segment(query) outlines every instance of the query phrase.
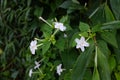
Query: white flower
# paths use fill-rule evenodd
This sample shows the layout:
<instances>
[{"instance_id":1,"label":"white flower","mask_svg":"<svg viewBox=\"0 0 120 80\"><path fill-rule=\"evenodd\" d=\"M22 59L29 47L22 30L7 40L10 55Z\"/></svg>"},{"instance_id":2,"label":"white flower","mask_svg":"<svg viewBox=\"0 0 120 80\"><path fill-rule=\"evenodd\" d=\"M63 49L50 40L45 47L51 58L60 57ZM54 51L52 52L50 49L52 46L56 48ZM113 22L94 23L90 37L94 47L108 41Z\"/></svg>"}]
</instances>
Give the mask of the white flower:
<instances>
[{"instance_id":1,"label":"white flower","mask_svg":"<svg viewBox=\"0 0 120 80\"><path fill-rule=\"evenodd\" d=\"M77 43L76 47L77 49L80 48L83 53L85 49L84 47L88 47L89 45L90 44L86 42L84 37L79 38L81 39L76 38L75 41Z\"/></svg>"},{"instance_id":2,"label":"white flower","mask_svg":"<svg viewBox=\"0 0 120 80\"><path fill-rule=\"evenodd\" d=\"M55 23L55 28L60 30L61 31L65 31L66 29L66 27L62 24L64 23L56 22Z\"/></svg>"},{"instance_id":3,"label":"white flower","mask_svg":"<svg viewBox=\"0 0 120 80\"><path fill-rule=\"evenodd\" d=\"M40 65L39 62L35 61L35 65L34 69L39 68Z\"/></svg>"},{"instance_id":4,"label":"white flower","mask_svg":"<svg viewBox=\"0 0 120 80\"><path fill-rule=\"evenodd\" d=\"M31 68L29 71L29 77L31 77L33 72Z\"/></svg>"},{"instance_id":5,"label":"white flower","mask_svg":"<svg viewBox=\"0 0 120 80\"><path fill-rule=\"evenodd\" d=\"M30 46L30 50L32 54L35 54L35 50L37 49L37 41L35 40L33 41L31 41Z\"/></svg>"},{"instance_id":6,"label":"white flower","mask_svg":"<svg viewBox=\"0 0 120 80\"><path fill-rule=\"evenodd\" d=\"M64 38L67 38L67 34L64 33Z\"/></svg>"},{"instance_id":7,"label":"white flower","mask_svg":"<svg viewBox=\"0 0 120 80\"><path fill-rule=\"evenodd\" d=\"M57 67L57 73L60 77L61 73L61 71L62 73L64 69L60 68L62 67L62 64L59 64Z\"/></svg>"}]
</instances>

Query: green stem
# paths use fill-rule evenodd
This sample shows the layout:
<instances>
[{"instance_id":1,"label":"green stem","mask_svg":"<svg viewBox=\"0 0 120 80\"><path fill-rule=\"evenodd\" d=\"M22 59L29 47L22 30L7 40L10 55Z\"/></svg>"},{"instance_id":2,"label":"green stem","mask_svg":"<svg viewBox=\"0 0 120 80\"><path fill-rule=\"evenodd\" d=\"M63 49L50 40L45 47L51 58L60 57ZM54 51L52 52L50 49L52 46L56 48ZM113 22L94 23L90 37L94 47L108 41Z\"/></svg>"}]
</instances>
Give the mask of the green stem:
<instances>
[{"instance_id":1,"label":"green stem","mask_svg":"<svg viewBox=\"0 0 120 80\"><path fill-rule=\"evenodd\" d=\"M40 68L38 68L38 69L41 74L42 76L43 74Z\"/></svg>"},{"instance_id":2,"label":"green stem","mask_svg":"<svg viewBox=\"0 0 120 80\"><path fill-rule=\"evenodd\" d=\"M39 19L46 23L48 25L53 28L53 26L44 19L41 17L39 17Z\"/></svg>"},{"instance_id":3,"label":"green stem","mask_svg":"<svg viewBox=\"0 0 120 80\"><path fill-rule=\"evenodd\" d=\"M38 74L40 72L31 72L34 74Z\"/></svg>"},{"instance_id":4,"label":"green stem","mask_svg":"<svg viewBox=\"0 0 120 80\"><path fill-rule=\"evenodd\" d=\"M56 29L52 35L53 36L60 30L58 29Z\"/></svg>"},{"instance_id":5,"label":"green stem","mask_svg":"<svg viewBox=\"0 0 120 80\"><path fill-rule=\"evenodd\" d=\"M95 59L94 57L95 64L96 69L97 67L97 45L95 48Z\"/></svg>"},{"instance_id":6,"label":"green stem","mask_svg":"<svg viewBox=\"0 0 120 80\"><path fill-rule=\"evenodd\" d=\"M38 44L37 47L42 46L44 44L42 43L40 44Z\"/></svg>"},{"instance_id":7,"label":"green stem","mask_svg":"<svg viewBox=\"0 0 120 80\"><path fill-rule=\"evenodd\" d=\"M41 39L35 38L35 40L37 40L41 42L42 42L46 39Z\"/></svg>"},{"instance_id":8,"label":"green stem","mask_svg":"<svg viewBox=\"0 0 120 80\"><path fill-rule=\"evenodd\" d=\"M45 58L42 58L38 63L42 62Z\"/></svg>"},{"instance_id":9,"label":"green stem","mask_svg":"<svg viewBox=\"0 0 120 80\"><path fill-rule=\"evenodd\" d=\"M87 41L91 38L89 37L85 40Z\"/></svg>"}]
</instances>

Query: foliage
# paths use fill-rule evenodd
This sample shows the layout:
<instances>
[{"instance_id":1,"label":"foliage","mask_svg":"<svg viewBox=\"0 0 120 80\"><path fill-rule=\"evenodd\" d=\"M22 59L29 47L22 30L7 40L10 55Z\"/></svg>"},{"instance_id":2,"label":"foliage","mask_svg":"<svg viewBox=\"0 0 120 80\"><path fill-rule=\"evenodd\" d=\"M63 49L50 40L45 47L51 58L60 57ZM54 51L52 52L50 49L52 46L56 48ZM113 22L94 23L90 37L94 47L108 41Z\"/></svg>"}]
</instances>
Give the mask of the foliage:
<instances>
[{"instance_id":1,"label":"foliage","mask_svg":"<svg viewBox=\"0 0 120 80\"><path fill-rule=\"evenodd\" d=\"M120 80L120 35L119 37L120 31L120 10L119 12L120 4L120 0L10 0L12 1L6 0L0 0L0 66L0 80L17 80L21 79L26 80ZM84 52L79 49L76 49L76 43L74 39L84 37L89 44L89 47L85 47L85 51ZM37 49L35 55L31 54L29 46L32 40L37 40ZM55 23L53 22L58 22L63 23L66 28L65 32L55 28ZM35 67L34 61L39 61L40 65L38 69L33 69L33 73L31 77L29 75L29 70ZM56 73L57 66L62 63L62 68L63 70L60 76Z\"/></svg>"}]
</instances>

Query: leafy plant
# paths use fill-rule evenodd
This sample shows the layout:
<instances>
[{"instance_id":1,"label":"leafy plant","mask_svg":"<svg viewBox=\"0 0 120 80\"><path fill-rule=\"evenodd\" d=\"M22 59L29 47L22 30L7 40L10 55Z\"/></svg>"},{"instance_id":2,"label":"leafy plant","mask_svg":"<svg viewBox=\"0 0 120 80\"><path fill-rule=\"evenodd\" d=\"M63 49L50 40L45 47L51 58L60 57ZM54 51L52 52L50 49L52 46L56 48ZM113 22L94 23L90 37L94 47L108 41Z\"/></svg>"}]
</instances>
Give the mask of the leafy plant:
<instances>
[{"instance_id":1,"label":"leafy plant","mask_svg":"<svg viewBox=\"0 0 120 80\"><path fill-rule=\"evenodd\" d=\"M16 0L9 1L7 0L1 0L0 3L0 61L0 80L17 80L21 79L26 80L120 80L120 74L119 76L120 66L120 39L119 35L120 31L120 26L119 5L120 1L118 0L78 0L20 0L22 1Z\"/></svg>"}]
</instances>

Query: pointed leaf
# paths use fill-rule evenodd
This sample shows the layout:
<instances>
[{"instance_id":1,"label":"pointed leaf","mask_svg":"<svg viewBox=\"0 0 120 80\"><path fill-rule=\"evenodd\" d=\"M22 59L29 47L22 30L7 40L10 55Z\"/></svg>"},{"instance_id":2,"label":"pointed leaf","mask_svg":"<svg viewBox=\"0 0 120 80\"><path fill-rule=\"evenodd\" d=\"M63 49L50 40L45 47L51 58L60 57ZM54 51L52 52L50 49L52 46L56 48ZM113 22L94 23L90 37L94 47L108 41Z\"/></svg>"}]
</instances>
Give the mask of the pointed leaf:
<instances>
[{"instance_id":1,"label":"pointed leaf","mask_svg":"<svg viewBox=\"0 0 120 80\"><path fill-rule=\"evenodd\" d=\"M115 56L110 56L109 61L110 70L111 72L115 69L116 65L116 61L114 57Z\"/></svg>"},{"instance_id":2,"label":"pointed leaf","mask_svg":"<svg viewBox=\"0 0 120 80\"><path fill-rule=\"evenodd\" d=\"M100 78L99 73L97 68L95 66L94 70L92 80L100 80Z\"/></svg>"},{"instance_id":3,"label":"pointed leaf","mask_svg":"<svg viewBox=\"0 0 120 80\"><path fill-rule=\"evenodd\" d=\"M98 47L97 53L98 55L98 67L100 75L101 80L111 80L110 71L108 61L106 57Z\"/></svg>"},{"instance_id":4,"label":"pointed leaf","mask_svg":"<svg viewBox=\"0 0 120 80\"><path fill-rule=\"evenodd\" d=\"M77 33L74 33L71 37L69 46L71 47L75 47L76 43L75 44L75 39L79 37L78 33L79 35L79 32L75 32Z\"/></svg>"},{"instance_id":5,"label":"pointed leaf","mask_svg":"<svg viewBox=\"0 0 120 80\"><path fill-rule=\"evenodd\" d=\"M42 54L45 54L48 50L50 48L51 42L50 41L46 41L43 43L42 50Z\"/></svg>"},{"instance_id":6,"label":"pointed leaf","mask_svg":"<svg viewBox=\"0 0 120 80\"><path fill-rule=\"evenodd\" d=\"M120 72L116 72L115 74L116 80L120 80Z\"/></svg>"},{"instance_id":7,"label":"pointed leaf","mask_svg":"<svg viewBox=\"0 0 120 80\"><path fill-rule=\"evenodd\" d=\"M68 9L72 3L72 1L68 0L64 1L60 6L61 8Z\"/></svg>"},{"instance_id":8,"label":"pointed leaf","mask_svg":"<svg viewBox=\"0 0 120 80\"><path fill-rule=\"evenodd\" d=\"M112 22L104 23L101 28L102 29L120 29L120 21L110 21Z\"/></svg>"},{"instance_id":9,"label":"pointed leaf","mask_svg":"<svg viewBox=\"0 0 120 80\"><path fill-rule=\"evenodd\" d=\"M79 4L80 4L78 0L72 0L74 3Z\"/></svg>"},{"instance_id":10,"label":"pointed leaf","mask_svg":"<svg viewBox=\"0 0 120 80\"><path fill-rule=\"evenodd\" d=\"M111 32L106 31L106 32L101 33L101 37L107 42L113 46L117 48L118 47L116 37L116 31L109 31Z\"/></svg>"},{"instance_id":11,"label":"pointed leaf","mask_svg":"<svg viewBox=\"0 0 120 80\"><path fill-rule=\"evenodd\" d=\"M108 5L106 3L104 9L105 9L106 21L107 22L115 20L114 19L114 17Z\"/></svg>"},{"instance_id":12,"label":"pointed leaf","mask_svg":"<svg viewBox=\"0 0 120 80\"><path fill-rule=\"evenodd\" d=\"M110 54L109 48L108 48L107 44L108 43L103 40L98 40L97 42L100 50L101 50L104 55L108 58Z\"/></svg>"},{"instance_id":13,"label":"pointed leaf","mask_svg":"<svg viewBox=\"0 0 120 80\"><path fill-rule=\"evenodd\" d=\"M71 69L73 66L78 56L77 51L73 49L67 50L69 49L65 50L63 50L65 51L61 53L61 56L63 64L66 70L67 69Z\"/></svg>"},{"instance_id":14,"label":"pointed leaf","mask_svg":"<svg viewBox=\"0 0 120 80\"><path fill-rule=\"evenodd\" d=\"M96 11L92 11L94 12L88 17L92 20L93 24L97 25L98 24L104 23L106 19L105 18L104 5L103 5L99 6L99 7L94 10Z\"/></svg>"},{"instance_id":15,"label":"pointed leaf","mask_svg":"<svg viewBox=\"0 0 120 80\"><path fill-rule=\"evenodd\" d=\"M72 80L83 80L83 79L85 72L86 69L92 56L94 48L94 47L93 43L85 52L81 53L81 55L79 56L73 69L72 76Z\"/></svg>"},{"instance_id":16,"label":"pointed leaf","mask_svg":"<svg viewBox=\"0 0 120 80\"><path fill-rule=\"evenodd\" d=\"M63 38L59 38L61 39L57 40L56 44L55 44L57 48L61 51L64 51L65 45L65 39Z\"/></svg>"},{"instance_id":17,"label":"pointed leaf","mask_svg":"<svg viewBox=\"0 0 120 80\"><path fill-rule=\"evenodd\" d=\"M43 12L43 8L37 7L36 6L34 13L35 16L40 17L41 16Z\"/></svg>"},{"instance_id":18,"label":"pointed leaf","mask_svg":"<svg viewBox=\"0 0 120 80\"><path fill-rule=\"evenodd\" d=\"M114 12L116 19L120 19L120 0L110 0L110 4L113 12Z\"/></svg>"},{"instance_id":19,"label":"pointed leaf","mask_svg":"<svg viewBox=\"0 0 120 80\"><path fill-rule=\"evenodd\" d=\"M89 29L89 25L87 23L81 22L80 21L79 28L81 31L88 31Z\"/></svg>"},{"instance_id":20,"label":"pointed leaf","mask_svg":"<svg viewBox=\"0 0 120 80\"><path fill-rule=\"evenodd\" d=\"M41 27L41 31L43 32L43 36L46 38L49 38L51 36L52 32L52 28L46 24L43 24Z\"/></svg>"}]
</instances>

